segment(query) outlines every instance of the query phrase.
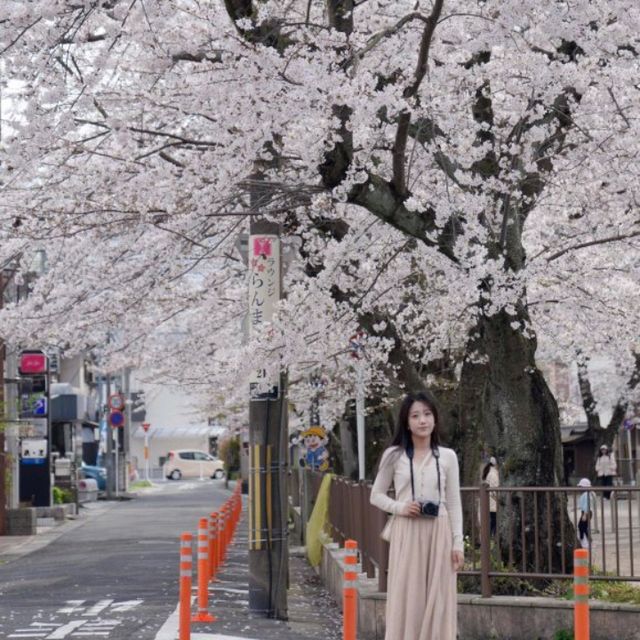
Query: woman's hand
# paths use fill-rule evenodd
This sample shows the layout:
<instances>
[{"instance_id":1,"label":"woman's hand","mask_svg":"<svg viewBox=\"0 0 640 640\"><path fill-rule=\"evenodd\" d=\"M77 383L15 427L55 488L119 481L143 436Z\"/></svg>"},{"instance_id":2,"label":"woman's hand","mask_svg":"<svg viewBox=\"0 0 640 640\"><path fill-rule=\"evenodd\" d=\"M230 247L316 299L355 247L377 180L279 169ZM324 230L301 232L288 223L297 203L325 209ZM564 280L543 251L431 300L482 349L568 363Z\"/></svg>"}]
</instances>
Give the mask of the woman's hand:
<instances>
[{"instance_id":1,"label":"woman's hand","mask_svg":"<svg viewBox=\"0 0 640 640\"><path fill-rule=\"evenodd\" d=\"M419 503L414 501L414 502L405 503L400 511L400 515L412 518L418 516L420 513L420 507Z\"/></svg>"},{"instance_id":2,"label":"woman's hand","mask_svg":"<svg viewBox=\"0 0 640 640\"><path fill-rule=\"evenodd\" d=\"M456 572L462 569L464 565L464 555L462 551L456 550L452 550L452 556L453 570Z\"/></svg>"}]
</instances>

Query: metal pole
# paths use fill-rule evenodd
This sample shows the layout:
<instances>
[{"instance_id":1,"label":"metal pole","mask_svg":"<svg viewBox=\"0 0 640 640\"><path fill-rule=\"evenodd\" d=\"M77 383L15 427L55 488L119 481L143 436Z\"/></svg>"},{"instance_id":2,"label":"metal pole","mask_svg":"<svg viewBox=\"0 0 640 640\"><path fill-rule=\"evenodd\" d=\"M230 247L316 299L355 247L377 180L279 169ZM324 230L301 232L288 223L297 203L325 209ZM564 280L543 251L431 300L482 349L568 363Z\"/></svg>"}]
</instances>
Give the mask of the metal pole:
<instances>
[{"instance_id":1,"label":"metal pole","mask_svg":"<svg viewBox=\"0 0 640 640\"><path fill-rule=\"evenodd\" d=\"M129 486L130 466L130 458L131 422L132 408L131 397L131 383L130 378L131 370L128 368L123 368L123 392L125 400L125 418L123 428L123 462L125 470L124 477L124 490L127 491Z\"/></svg>"},{"instance_id":2,"label":"metal pole","mask_svg":"<svg viewBox=\"0 0 640 640\"><path fill-rule=\"evenodd\" d=\"M106 470L107 474L106 483L106 493L107 499L113 499L113 494L114 479L113 476L113 439L112 428L108 419L108 410L107 408L104 417L106 425ZM111 378L109 372L106 376L106 399L104 405L106 407L108 399L111 395Z\"/></svg>"},{"instance_id":3,"label":"metal pole","mask_svg":"<svg viewBox=\"0 0 640 640\"><path fill-rule=\"evenodd\" d=\"M54 503L53 498L54 475L52 451L52 435L51 404L50 382L51 382L49 370L49 359L48 355L46 361L47 363L45 377L46 392L45 394L47 411L46 412L47 447L47 452L48 490L49 488L48 506L52 507Z\"/></svg>"},{"instance_id":4,"label":"metal pole","mask_svg":"<svg viewBox=\"0 0 640 640\"><path fill-rule=\"evenodd\" d=\"M144 431L144 452L145 474L145 480L149 482L149 459L148 436L148 431L146 428Z\"/></svg>"},{"instance_id":5,"label":"metal pole","mask_svg":"<svg viewBox=\"0 0 640 640\"><path fill-rule=\"evenodd\" d=\"M117 428L111 428L110 432L115 446L115 457L114 461L115 473L115 496L118 497L119 493L119 441Z\"/></svg>"},{"instance_id":6,"label":"metal pole","mask_svg":"<svg viewBox=\"0 0 640 640\"><path fill-rule=\"evenodd\" d=\"M19 453L19 423L16 422L18 415L17 409L18 393L16 384L9 384L5 386L5 393L8 423L7 428L7 451L11 460L10 474L11 478L9 498L8 503L10 508L14 509L19 507L20 486ZM13 345L7 355L5 364L6 368L5 372L7 379L15 380L17 376L17 351Z\"/></svg>"},{"instance_id":7,"label":"metal pole","mask_svg":"<svg viewBox=\"0 0 640 640\"><path fill-rule=\"evenodd\" d=\"M359 480L364 480L366 471L365 468L365 403L364 380L364 364L362 358L358 361L357 370L356 407L357 438L358 458L358 473Z\"/></svg>"},{"instance_id":8,"label":"metal pole","mask_svg":"<svg viewBox=\"0 0 640 640\"><path fill-rule=\"evenodd\" d=\"M491 598L492 589L489 573L491 568L490 549L490 510L488 484L482 481L479 490L480 524L480 532L481 556L480 560L481 568L481 594L483 598Z\"/></svg>"},{"instance_id":9,"label":"metal pole","mask_svg":"<svg viewBox=\"0 0 640 640\"><path fill-rule=\"evenodd\" d=\"M631 434L631 430L626 428L626 435L628 455L628 462L629 484L633 484L635 481L635 476L634 461L632 453Z\"/></svg>"}]
</instances>

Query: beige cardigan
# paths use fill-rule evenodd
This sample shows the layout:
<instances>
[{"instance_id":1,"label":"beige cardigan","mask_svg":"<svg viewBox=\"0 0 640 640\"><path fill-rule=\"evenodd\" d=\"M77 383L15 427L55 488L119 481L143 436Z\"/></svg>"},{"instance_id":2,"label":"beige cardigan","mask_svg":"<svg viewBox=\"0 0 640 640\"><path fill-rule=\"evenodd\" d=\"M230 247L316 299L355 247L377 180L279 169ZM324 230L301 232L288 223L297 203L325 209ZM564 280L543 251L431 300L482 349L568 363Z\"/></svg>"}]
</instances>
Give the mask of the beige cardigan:
<instances>
[{"instance_id":1,"label":"beige cardigan","mask_svg":"<svg viewBox=\"0 0 640 640\"><path fill-rule=\"evenodd\" d=\"M372 489L370 503L386 512L398 515L404 504L412 501L411 488L410 463L405 452L400 453L399 447L391 447L384 452L380 463L380 467ZM439 447L440 457L441 505L445 507L450 521L453 538L453 549L463 551L462 513L459 479L459 467L456 454L451 448ZM414 466L415 498L420 501L438 501L437 468L434 456L430 452L420 463ZM395 490L395 500L387 495L393 483Z\"/></svg>"}]
</instances>

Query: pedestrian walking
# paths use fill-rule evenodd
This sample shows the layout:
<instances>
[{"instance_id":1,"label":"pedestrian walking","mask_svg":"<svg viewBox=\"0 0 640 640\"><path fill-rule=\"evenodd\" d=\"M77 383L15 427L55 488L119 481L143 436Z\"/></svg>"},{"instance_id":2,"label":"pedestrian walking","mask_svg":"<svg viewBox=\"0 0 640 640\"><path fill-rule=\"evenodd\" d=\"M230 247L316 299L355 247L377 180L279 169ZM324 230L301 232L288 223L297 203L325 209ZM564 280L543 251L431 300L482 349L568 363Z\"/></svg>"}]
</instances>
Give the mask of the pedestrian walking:
<instances>
[{"instance_id":1,"label":"pedestrian walking","mask_svg":"<svg viewBox=\"0 0 640 640\"><path fill-rule=\"evenodd\" d=\"M603 444L600 448L595 467L597 477L600 485L607 487L613 486L613 481L617 473L617 465L613 451L610 452L607 445ZM610 489L603 492L604 499L610 499L611 493Z\"/></svg>"},{"instance_id":2,"label":"pedestrian walking","mask_svg":"<svg viewBox=\"0 0 640 640\"><path fill-rule=\"evenodd\" d=\"M386 614L386 640L456 640L457 618L456 573L463 565L462 515L457 456L452 449L440 445L438 407L429 393L409 393L402 402L395 432L390 445L383 453L371 494L371 503L386 512L393 514L389 537L390 546ZM386 495L393 484L395 499Z\"/></svg>"},{"instance_id":3,"label":"pedestrian walking","mask_svg":"<svg viewBox=\"0 0 640 640\"><path fill-rule=\"evenodd\" d=\"M596 496L594 492L588 490L591 486L590 480L586 478L582 478L578 483L578 487L586 488L587 490L580 494L577 507L580 512L580 516L578 524L579 540L582 548L588 548L590 535L589 528L596 502Z\"/></svg>"},{"instance_id":4,"label":"pedestrian walking","mask_svg":"<svg viewBox=\"0 0 640 640\"><path fill-rule=\"evenodd\" d=\"M483 469L482 474L482 481L487 484L491 488L495 488L499 486L499 472L497 468L497 461L495 457L491 456L488 462ZM489 491L489 498L490 532L491 537L495 536L497 525L497 495L495 491Z\"/></svg>"}]
</instances>

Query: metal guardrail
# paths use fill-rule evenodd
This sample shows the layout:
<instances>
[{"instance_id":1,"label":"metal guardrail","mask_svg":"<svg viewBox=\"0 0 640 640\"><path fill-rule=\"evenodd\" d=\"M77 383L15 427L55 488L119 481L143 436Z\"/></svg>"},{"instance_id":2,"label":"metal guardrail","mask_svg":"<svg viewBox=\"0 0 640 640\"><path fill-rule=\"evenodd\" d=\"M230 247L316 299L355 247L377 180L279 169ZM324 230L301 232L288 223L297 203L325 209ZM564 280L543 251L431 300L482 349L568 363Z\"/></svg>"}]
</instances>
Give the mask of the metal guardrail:
<instances>
[{"instance_id":1,"label":"metal guardrail","mask_svg":"<svg viewBox=\"0 0 640 640\"><path fill-rule=\"evenodd\" d=\"M482 595L489 598L492 588L492 579L500 577L531 579L572 579L574 549L578 546L577 532L580 513L577 507L579 496L585 489L574 487L500 487L489 490L483 486L462 488L462 496L465 531L465 569L458 575L479 576ZM590 487L596 498L590 506L592 513L589 544L590 576L602 580L640 582L640 560L634 552L634 544L640 540L640 487L630 486ZM334 539L341 544L347 539L357 540L363 569L369 577L377 577L379 591L386 592L389 548L379 537L388 517L369 503L371 485L336 476L331 485L329 520ZM321 473L303 470L303 483L308 485L308 501L313 502L322 478ZM494 494L497 504L495 536L490 536L489 493ZM610 500L603 497L606 491L611 491Z\"/></svg>"}]
</instances>

